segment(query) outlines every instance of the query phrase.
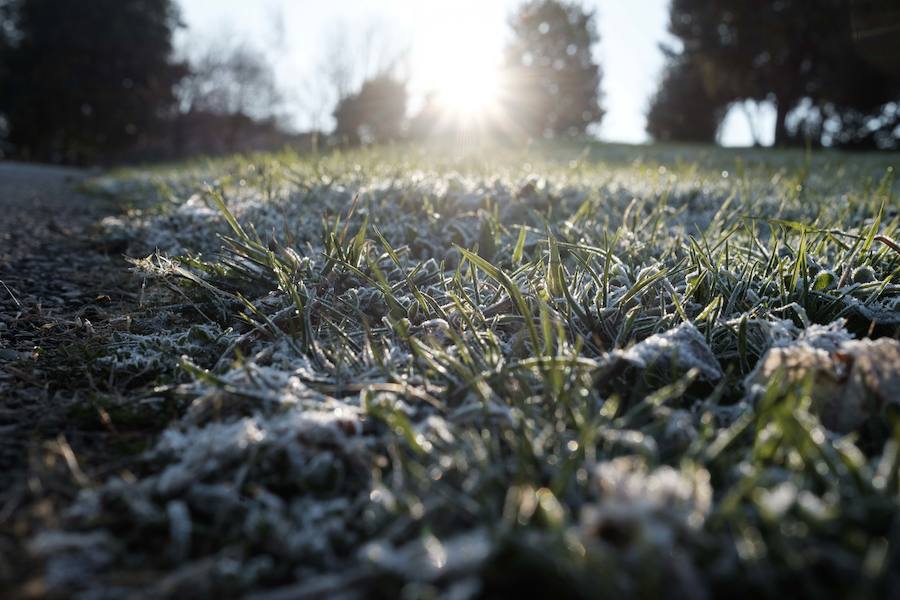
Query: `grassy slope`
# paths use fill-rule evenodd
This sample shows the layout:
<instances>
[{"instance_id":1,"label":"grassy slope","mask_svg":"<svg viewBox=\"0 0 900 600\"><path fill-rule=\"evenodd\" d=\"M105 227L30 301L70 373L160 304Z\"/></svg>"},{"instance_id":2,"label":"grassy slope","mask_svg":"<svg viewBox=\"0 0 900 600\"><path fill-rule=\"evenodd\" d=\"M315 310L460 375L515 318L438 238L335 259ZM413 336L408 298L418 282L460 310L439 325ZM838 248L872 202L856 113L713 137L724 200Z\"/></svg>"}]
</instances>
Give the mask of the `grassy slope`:
<instances>
[{"instance_id":1,"label":"grassy slope","mask_svg":"<svg viewBox=\"0 0 900 600\"><path fill-rule=\"evenodd\" d=\"M900 324L900 253L890 246L900 224L890 166L900 163L896 155L858 156L679 147L564 146L457 153L443 149L390 148L318 157L260 156L125 173L102 184L115 193L158 193L162 209L135 213L118 225L139 238L132 252L159 247L160 253L136 262L158 311L155 320L116 336L97 365L117 378L132 372L191 403L128 475L83 492L64 521L70 545L39 536L32 548L47 558L51 585L94 588L116 586L99 573L118 572L115 582L140 582L149 568L162 595L202 584L234 593L293 584L290 594L375 593L508 595L545 590L576 597L602 594L779 596L789 590L808 597L887 594L900 564L897 467L900 432L879 382L860 388L862 407L834 406L846 393L797 367L794 379L766 375L755 388L744 383L771 346L813 349L827 357L853 337L897 338Z\"/></svg>"}]
</instances>

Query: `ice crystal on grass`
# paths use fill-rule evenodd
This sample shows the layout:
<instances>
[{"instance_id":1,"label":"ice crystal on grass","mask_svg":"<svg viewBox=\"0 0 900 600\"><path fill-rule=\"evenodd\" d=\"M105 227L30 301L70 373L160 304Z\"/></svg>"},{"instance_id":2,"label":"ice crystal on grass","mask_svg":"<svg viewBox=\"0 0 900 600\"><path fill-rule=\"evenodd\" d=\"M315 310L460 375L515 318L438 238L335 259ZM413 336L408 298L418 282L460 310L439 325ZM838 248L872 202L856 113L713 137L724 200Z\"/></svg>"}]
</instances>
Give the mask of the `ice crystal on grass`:
<instances>
[{"instance_id":1,"label":"ice crystal on grass","mask_svg":"<svg viewBox=\"0 0 900 600\"><path fill-rule=\"evenodd\" d=\"M823 350L827 352L835 352L845 343L851 341L852 337L846 329L844 320L838 320L826 325L812 324L801 331L797 337L796 342L796 346L804 346L815 349Z\"/></svg>"},{"instance_id":2,"label":"ice crystal on grass","mask_svg":"<svg viewBox=\"0 0 900 600\"><path fill-rule=\"evenodd\" d=\"M649 468L641 457L623 456L596 466L594 474L594 483L600 495L599 501L584 506L580 515L580 533L588 547L599 545L602 552L610 552L617 563L634 572L653 567L662 577L678 585L672 596L705 597L705 592L700 573L686 551L696 539L712 509L713 495L709 472L695 466L686 466L679 470L668 466Z\"/></svg>"},{"instance_id":3,"label":"ice crystal on grass","mask_svg":"<svg viewBox=\"0 0 900 600\"><path fill-rule=\"evenodd\" d=\"M197 529L214 524L226 539L245 539L283 558L319 557L324 560L355 537L345 529L346 520L356 511L347 498L333 497L338 490L367 496L366 444L353 441L362 434L359 411L355 406L329 406L327 411L295 410L269 417L258 415L228 422L167 430L145 460L154 466L154 474L132 483L116 477L100 488L83 492L67 514L69 523L81 528L99 522L126 524L135 531L152 530L165 525L169 560L184 560L189 554ZM140 540L129 540L138 547L123 546L108 532L101 530L91 534L49 533L36 539L31 550L37 555L49 557L56 573L53 582L60 585L89 577L89 573L123 557L126 551L140 551ZM289 503L269 488L282 491L287 485L301 493ZM78 575L89 567L92 571Z\"/></svg>"},{"instance_id":4,"label":"ice crystal on grass","mask_svg":"<svg viewBox=\"0 0 900 600\"><path fill-rule=\"evenodd\" d=\"M600 501L596 504L587 506L582 514L583 526L601 536L605 527L624 527L649 543L666 547L674 543L672 536L679 532L700 529L713 504L709 473L702 469L695 468L685 473L668 466L649 469L641 457L621 457L597 466L594 475L594 480L600 495Z\"/></svg>"},{"instance_id":5,"label":"ice crystal on grass","mask_svg":"<svg viewBox=\"0 0 900 600\"><path fill-rule=\"evenodd\" d=\"M361 432L358 408L347 405L330 407L330 411L295 410L267 419L260 416L250 417L227 423L211 423L202 427L192 427L182 431L171 429L164 433L152 455L156 460L171 461L160 474L156 484L156 491L163 496L171 496L182 491L192 483L204 481L209 476L219 475L222 471L240 468L249 457L260 452L285 452L291 461L301 461L296 465L302 468L304 459L319 447L345 446L347 438ZM309 451L302 451L303 445L308 445Z\"/></svg>"},{"instance_id":6,"label":"ice crystal on grass","mask_svg":"<svg viewBox=\"0 0 900 600\"><path fill-rule=\"evenodd\" d=\"M76 496L57 531L35 538L32 550L48 564L51 583L109 592L98 570L114 571L126 583L138 564L165 573L150 591L157 596L240 594L274 586L273 598L369 595L520 596L515 584L581 597L637 595L699 598L815 586L825 572L828 592L849 594L863 582L882 590L894 564L890 533L897 507L897 442L890 429L897 384L896 324L900 289L893 281L900 257L873 246L876 233L897 237L897 215L872 218L891 191L887 182L870 195L864 182L886 164L849 158L836 179L827 157L740 163L741 177L722 177L736 158L724 151L683 161L674 149L607 149L540 156L536 150L475 160L383 149L347 153L242 157L190 167L126 174L97 183L107 193L154 198L106 227L117 240L128 237L134 262L152 318L112 336L96 362L110 373L146 372L155 385L150 398L174 393L190 401L138 460Z\"/></svg>"},{"instance_id":7,"label":"ice crystal on grass","mask_svg":"<svg viewBox=\"0 0 900 600\"><path fill-rule=\"evenodd\" d=\"M176 330L147 333L114 333L106 349L106 353L98 359L101 364L113 370L123 370L138 371L155 369L160 370L172 369L177 363L179 357L185 355L192 356L199 360L208 359L217 353L223 351L235 336L232 331L223 331L211 323L193 325L183 330Z\"/></svg>"},{"instance_id":8,"label":"ice crystal on grass","mask_svg":"<svg viewBox=\"0 0 900 600\"><path fill-rule=\"evenodd\" d=\"M697 369L702 376L711 381L717 381L724 375L715 356L710 349L703 336L692 323L683 323L676 328L650 337L619 353L618 357L640 368L665 368L673 366L682 371Z\"/></svg>"},{"instance_id":9,"label":"ice crystal on grass","mask_svg":"<svg viewBox=\"0 0 900 600\"><path fill-rule=\"evenodd\" d=\"M364 560L374 565L381 570L400 576L407 580L422 582L434 582L441 578L475 574L492 551L490 537L484 529L476 529L442 541L433 536L427 536L409 543L400 548L393 548L384 543L374 542L362 548L360 553Z\"/></svg>"},{"instance_id":10,"label":"ice crystal on grass","mask_svg":"<svg viewBox=\"0 0 900 600\"><path fill-rule=\"evenodd\" d=\"M113 562L121 546L110 532L99 530L87 532L48 531L38 534L30 543L29 550L33 555L47 560L46 571L47 582L51 589L62 589L84 585Z\"/></svg>"}]
</instances>

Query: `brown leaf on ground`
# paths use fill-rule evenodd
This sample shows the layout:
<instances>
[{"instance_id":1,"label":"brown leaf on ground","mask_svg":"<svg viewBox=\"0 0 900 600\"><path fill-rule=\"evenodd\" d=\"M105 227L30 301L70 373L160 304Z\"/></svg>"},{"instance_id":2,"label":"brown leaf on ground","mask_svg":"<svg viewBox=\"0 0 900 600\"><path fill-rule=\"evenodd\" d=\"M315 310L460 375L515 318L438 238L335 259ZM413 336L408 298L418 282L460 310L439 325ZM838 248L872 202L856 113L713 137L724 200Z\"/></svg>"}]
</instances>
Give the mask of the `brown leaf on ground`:
<instances>
[{"instance_id":1,"label":"brown leaf on ground","mask_svg":"<svg viewBox=\"0 0 900 600\"><path fill-rule=\"evenodd\" d=\"M825 427L835 432L844 433L855 430L871 417L885 418L889 412L900 409L900 342L886 337L876 340L859 340L845 341L835 349L828 350L805 344L798 344L770 349L747 379L745 385L751 395L763 389L779 375L783 378L781 386L786 390L803 383L809 376L812 380L811 394L814 409Z\"/></svg>"}]
</instances>

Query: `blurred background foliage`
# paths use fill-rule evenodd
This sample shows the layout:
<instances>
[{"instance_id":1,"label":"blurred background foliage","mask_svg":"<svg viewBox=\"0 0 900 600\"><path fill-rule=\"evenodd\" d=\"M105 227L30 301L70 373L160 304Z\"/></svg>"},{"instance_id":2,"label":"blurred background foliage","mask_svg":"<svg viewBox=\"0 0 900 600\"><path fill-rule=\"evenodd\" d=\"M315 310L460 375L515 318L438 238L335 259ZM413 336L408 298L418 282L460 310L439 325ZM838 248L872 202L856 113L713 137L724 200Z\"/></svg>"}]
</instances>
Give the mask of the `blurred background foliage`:
<instances>
[{"instance_id":1,"label":"blurred background foliage","mask_svg":"<svg viewBox=\"0 0 900 600\"><path fill-rule=\"evenodd\" d=\"M431 94L421 103L410 102L409 76L404 67L406 50L366 42L360 57L352 55L347 40L337 36L332 47L323 48L321 78L304 83L310 105L329 101L334 127L314 126L302 132L291 126L270 60L257 44L224 34L210 43L197 42L181 53L173 47L173 36L184 24L173 0L94 0L77 4L64 0L0 0L0 156L55 163L104 164L292 147L298 150L443 137L465 142L477 137L527 139L589 136L604 117L601 88L603 71L595 49L600 41L596 13L577 2L529 0L510 13L502 63L484 84L498 88L490 106L469 106L464 116L447 110L447 100ZM897 149L900 139L900 10L894 0L671 0L669 22L673 42L660 46L667 62L647 110L647 131L655 142L715 142L729 108L765 101L776 108L774 144L853 149ZM474 86L457 94L476 97L481 92Z\"/></svg>"}]
</instances>

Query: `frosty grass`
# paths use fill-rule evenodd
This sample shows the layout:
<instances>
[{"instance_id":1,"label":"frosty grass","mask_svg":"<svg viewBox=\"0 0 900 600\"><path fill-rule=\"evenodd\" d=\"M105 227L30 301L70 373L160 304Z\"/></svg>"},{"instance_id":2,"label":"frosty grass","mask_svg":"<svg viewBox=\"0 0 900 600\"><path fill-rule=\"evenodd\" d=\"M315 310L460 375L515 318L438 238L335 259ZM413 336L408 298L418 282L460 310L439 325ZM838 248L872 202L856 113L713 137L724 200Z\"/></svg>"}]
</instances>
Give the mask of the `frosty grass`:
<instances>
[{"instance_id":1,"label":"frosty grass","mask_svg":"<svg viewBox=\"0 0 900 600\"><path fill-rule=\"evenodd\" d=\"M898 325L900 312L897 191L890 166L895 157L736 153L685 148L491 151L473 155L395 148L313 156L267 155L124 173L94 181L95 188L116 196L157 200L105 224L111 234L129 236L136 277L144 279L145 324L111 335L98 366L111 371L152 373L154 384L183 400L181 413L131 468L79 493L58 527L33 537L30 551L45 560L49 587L93 598L128 594L131 574L154 572L148 595L269 593L273 597L477 597L551 593L556 597L642 595L653 597L886 595L900 585Z\"/></svg>"}]
</instances>

